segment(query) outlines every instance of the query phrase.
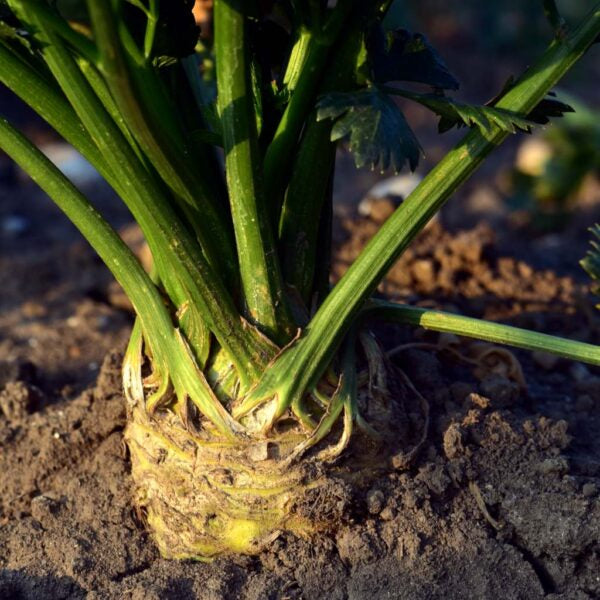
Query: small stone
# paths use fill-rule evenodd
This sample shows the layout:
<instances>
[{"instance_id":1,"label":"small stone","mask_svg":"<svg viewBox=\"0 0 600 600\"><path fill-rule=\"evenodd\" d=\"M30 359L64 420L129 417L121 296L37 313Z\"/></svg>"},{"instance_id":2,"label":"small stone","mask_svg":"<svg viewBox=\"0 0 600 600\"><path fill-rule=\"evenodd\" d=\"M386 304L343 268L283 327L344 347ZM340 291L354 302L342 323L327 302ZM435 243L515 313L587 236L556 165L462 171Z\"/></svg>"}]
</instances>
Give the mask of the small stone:
<instances>
[{"instance_id":1,"label":"small stone","mask_svg":"<svg viewBox=\"0 0 600 600\"><path fill-rule=\"evenodd\" d=\"M595 483L589 482L582 486L582 492L585 497L589 498L594 496L597 495L598 491L598 487Z\"/></svg>"},{"instance_id":2,"label":"small stone","mask_svg":"<svg viewBox=\"0 0 600 600\"><path fill-rule=\"evenodd\" d=\"M435 277L435 271L434 266L432 261L427 259L418 259L420 260L415 260L412 266L412 272L413 276L417 282L426 284L430 284L434 281Z\"/></svg>"},{"instance_id":3,"label":"small stone","mask_svg":"<svg viewBox=\"0 0 600 600\"><path fill-rule=\"evenodd\" d=\"M490 407L491 403L490 399L473 392L467 395L465 401L468 406L474 406L478 408L484 409L484 410Z\"/></svg>"},{"instance_id":4,"label":"small stone","mask_svg":"<svg viewBox=\"0 0 600 600\"><path fill-rule=\"evenodd\" d=\"M368 491L366 499L367 504L367 508L370 514L379 514L382 510L384 506L385 502L385 497L382 491L378 489L372 489Z\"/></svg>"},{"instance_id":5,"label":"small stone","mask_svg":"<svg viewBox=\"0 0 600 600\"><path fill-rule=\"evenodd\" d=\"M575 408L577 412L588 412L594 408L595 404L593 399L589 395L585 394L578 397L575 403Z\"/></svg>"},{"instance_id":6,"label":"small stone","mask_svg":"<svg viewBox=\"0 0 600 600\"><path fill-rule=\"evenodd\" d=\"M119 284L115 280L109 284L107 291L107 298L110 305L118 309L129 312L133 312L133 305Z\"/></svg>"},{"instance_id":7,"label":"small stone","mask_svg":"<svg viewBox=\"0 0 600 600\"><path fill-rule=\"evenodd\" d=\"M452 423L445 431L443 439L443 446L445 455L448 459L452 459L464 453L463 434L462 430L458 424Z\"/></svg>"},{"instance_id":8,"label":"small stone","mask_svg":"<svg viewBox=\"0 0 600 600\"><path fill-rule=\"evenodd\" d=\"M550 458L542 461L538 467L539 471L544 474L558 474L563 475L567 473L569 469L569 465L567 460L563 457L558 457L556 458Z\"/></svg>"},{"instance_id":9,"label":"small stone","mask_svg":"<svg viewBox=\"0 0 600 600\"><path fill-rule=\"evenodd\" d=\"M43 525L55 519L56 515L59 513L61 506L60 502L54 498L48 495L40 495L32 499L31 504L31 513L33 517Z\"/></svg>"},{"instance_id":10,"label":"small stone","mask_svg":"<svg viewBox=\"0 0 600 600\"><path fill-rule=\"evenodd\" d=\"M267 442L260 442L249 446L247 452L248 457L253 461L259 462L267 460L269 457L269 450Z\"/></svg>"},{"instance_id":11,"label":"small stone","mask_svg":"<svg viewBox=\"0 0 600 600\"><path fill-rule=\"evenodd\" d=\"M68 354L69 358L75 359L80 358L81 354L81 350L79 346L70 346L68 349Z\"/></svg>"},{"instance_id":12,"label":"small stone","mask_svg":"<svg viewBox=\"0 0 600 600\"><path fill-rule=\"evenodd\" d=\"M392 507L387 506L382 510L380 514L380 518L385 521L389 521L393 520L396 516L396 510Z\"/></svg>"},{"instance_id":13,"label":"small stone","mask_svg":"<svg viewBox=\"0 0 600 600\"><path fill-rule=\"evenodd\" d=\"M37 302L31 301L25 301L21 306L21 312L24 317L30 319L44 317L47 313L47 309L44 305Z\"/></svg>"},{"instance_id":14,"label":"small stone","mask_svg":"<svg viewBox=\"0 0 600 600\"><path fill-rule=\"evenodd\" d=\"M392 199L387 197L381 198L368 197L359 202L358 211L361 216L370 218L377 223L382 223L395 211L396 206Z\"/></svg>"},{"instance_id":15,"label":"small stone","mask_svg":"<svg viewBox=\"0 0 600 600\"><path fill-rule=\"evenodd\" d=\"M553 370L559 362L560 358L556 355L544 352L538 351L532 352L532 358L535 364L543 369L547 371Z\"/></svg>"},{"instance_id":16,"label":"small stone","mask_svg":"<svg viewBox=\"0 0 600 600\"><path fill-rule=\"evenodd\" d=\"M417 506L419 499L415 493L413 491L409 490L404 494L403 499L404 503L407 508L413 508Z\"/></svg>"}]
</instances>

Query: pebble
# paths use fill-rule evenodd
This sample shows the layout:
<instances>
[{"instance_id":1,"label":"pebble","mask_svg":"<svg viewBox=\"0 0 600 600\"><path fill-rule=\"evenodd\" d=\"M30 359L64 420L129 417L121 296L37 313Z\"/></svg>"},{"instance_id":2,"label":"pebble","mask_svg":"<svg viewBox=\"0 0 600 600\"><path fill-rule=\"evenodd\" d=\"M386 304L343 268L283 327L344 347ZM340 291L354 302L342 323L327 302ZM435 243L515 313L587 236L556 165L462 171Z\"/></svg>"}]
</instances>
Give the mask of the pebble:
<instances>
[{"instance_id":1,"label":"pebble","mask_svg":"<svg viewBox=\"0 0 600 600\"><path fill-rule=\"evenodd\" d=\"M435 271L434 266L432 261L427 259L420 259L414 261L412 267L412 273L415 280L421 283L431 283L435 278Z\"/></svg>"},{"instance_id":2,"label":"pebble","mask_svg":"<svg viewBox=\"0 0 600 600\"><path fill-rule=\"evenodd\" d=\"M47 312L47 308L42 304L32 301L25 301L21 306L21 312L25 318L38 318L46 316Z\"/></svg>"},{"instance_id":3,"label":"pebble","mask_svg":"<svg viewBox=\"0 0 600 600\"><path fill-rule=\"evenodd\" d=\"M382 223L396 210L396 205L390 198L374 198L368 197L361 201L358 207L358 211L361 216L368 217L378 223Z\"/></svg>"},{"instance_id":4,"label":"pebble","mask_svg":"<svg viewBox=\"0 0 600 600\"><path fill-rule=\"evenodd\" d=\"M385 497L382 491L378 489L372 489L368 491L366 499L367 508L370 514L379 514L383 509L385 502Z\"/></svg>"},{"instance_id":5,"label":"pebble","mask_svg":"<svg viewBox=\"0 0 600 600\"><path fill-rule=\"evenodd\" d=\"M404 503L407 508L412 508L416 507L419 501L419 499L416 494L412 491L408 490L404 495L403 499Z\"/></svg>"},{"instance_id":6,"label":"pebble","mask_svg":"<svg viewBox=\"0 0 600 600\"><path fill-rule=\"evenodd\" d=\"M557 458L550 458L542 461L538 467L539 471L544 474L549 474L553 473L562 475L568 472L569 468L568 461L563 457L559 457Z\"/></svg>"},{"instance_id":7,"label":"pebble","mask_svg":"<svg viewBox=\"0 0 600 600\"><path fill-rule=\"evenodd\" d=\"M55 498L50 495L39 495L32 499L31 504L31 511L33 518L34 518L43 524L48 521L53 519L60 510L61 506L60 502Z\"/></svg>"},{"instance_id":8,"label":"pebble","mask_svg":"<svg viewBox=\"0 0 600 600\"><path fill-rule=\"evenodd\" d=\"M589 498L594 496L597 495L598 491L598 487L595 483L589 482L582 486L582 492L584 496Z\"/></svg>"},{"instance_id":9,"label":"pebble","mask_svg":"<svg viewBox=\"0 0 600 600\"><path fill-rule=\"evenodd\" d=\"M397 197L403 199L407 197L418 186L422 179L419 175L413 174L403 174L384 179L376 183L366 194L366 198L372 198Z\"/></svg>"},{"instance_id":10,"label":"pebble","mask_svg":"<svg viewBox=\"0 0 600 600\"><path fill-rule=\"evenodd\" d=\"M389 521L393 520L396 516L396 510L392 507L387 506L389 507L386 507L381 511L380 516L382 520Z\"/></svg>"},{"instance_id":11,"label":"pebble","mask_svg":"<svg viewBox=\"0 0 600 600\"><path fill-rule=\"evenodd\" d=\"M480 391L483 396L491 399L492 403L495 407L502 408L512 406L519 396L519 386L515 383L502 375L492 374L483 379L480 384Z\"/></svg>"},{"instance_id":12,"label":"pebble","mask_svg":"<svg viewBox=\"0 0 600 600\"><path fill-rule=\"evenodd\" d=\"M445 455L448 459L452 459L464 453L463 433L460 427L457 423L452 423L445 432L443 438L443 446Z\"/></svg>"}]
</instances>

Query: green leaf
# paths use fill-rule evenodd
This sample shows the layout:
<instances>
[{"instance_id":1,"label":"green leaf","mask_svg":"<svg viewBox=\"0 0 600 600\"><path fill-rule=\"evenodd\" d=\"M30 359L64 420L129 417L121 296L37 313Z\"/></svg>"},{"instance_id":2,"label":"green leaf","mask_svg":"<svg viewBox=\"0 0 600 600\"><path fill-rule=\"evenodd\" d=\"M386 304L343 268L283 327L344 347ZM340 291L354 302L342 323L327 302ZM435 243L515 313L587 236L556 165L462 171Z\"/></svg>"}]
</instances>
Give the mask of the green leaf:
<instances>
[{"instance_id":1,"label":"green leaf","mask_svg":"<svg viewBox=\"0 0 600 600\"><path fill-rule=\"evenodd\" d=\"M421 94L399 89L386 87L385 91L413 100L425 106L440 116L439 129L440 133L447 131L453 127L476 126L484 133L492 133L495 126L508 133L514 133L518 130L529 131L535 123L519 114L508 110L485 105L474 105L466 104L439 94Z\"/></svg>"},{"instance_id":2,"label":"green leaf","mask_svg":"<svg viewBox=\"0 0 600 600\"><path fill-rule=\"evenodd\" d=\"M519 130L529 132L535 123L522 116L509 110L492 107L466 104L445 98L446 102L436 103L438 108L442 108L440 112L432 108L441 117L438 127L440 134L454 127L471 126L475 125L483 132L491 133L494 125L498 126L501 130L511 133L515 133Z\"/></svg>"},{"instance_id":3,"label":"green leaf","mask_svg":"<svg viewBox=\"0 0 600 600\"><path fill-rule=\"evenodd\" d=\"M450 72L442 58L421 33L412 33L403 29L388 32L384 32L381 27L377 26L372 31L367 41L367 51L374 82L383 83L394 81L407 81L427 84L435 88L457 90L459 86L459 82Z\"/></svg>"},{"instance_id":4,"label":"green leaf","mask_svg":"<svg viewBox=\"0 0 600 600\"><path fill-rule=\"evenodd\" d=\"M565 113L571 113L575 112L574 108L567 104L555 98L555 92L550 92L547 97L542 100L528 115L528 119L538 124L547 124L552 117L558 118L563 117Z\"/></svg>"},{"instance_id":5,"label":"green leaf","mask_svg":"<svg viewBox=\"0 0 600 600\"><path fill-rule=\"evenodd\" d=\"M395 172L399 172L407 161L412 171L416 168L422 151L419 143L401 111L391 99L376 87L351 93L332 93L321 97L317 105L317 120L337 119L331 133L331 141L349 138L349 148L354 155L356 167L369 165L373 168L378 165L383 171L391 165Z\"/></svg>"},{"instance_id":6,"label":"green leaf","mask_svg":"<svg viewBox=\"0 0 600 600\"><path fill-rule=\"evenodd\" d=\"M544 99L539 102L527 116L529 120L542 125L547 124L552 117L563 117L565 113L576 112L571 106L557 99L555 92L550 91ZM485 106L495 106L507 92L515 86L515 78L511 75L505 83L500 92L486 103Z\"/></svg>"},{"instance_id":7,"label":"green leaf","mask_svg":"<svg viewBox=\"0 0 600 600\"><path fill-rule=\"evenodd\" d=\"M589 275L595 282L600 282L600 224L595 224L590 230L596 239L594 239L590 242L592 247L584 258L580 262L581 265ZM596 295L600 295L600 283L593 286L592 290Z\"/></svg>"}]
</instances>

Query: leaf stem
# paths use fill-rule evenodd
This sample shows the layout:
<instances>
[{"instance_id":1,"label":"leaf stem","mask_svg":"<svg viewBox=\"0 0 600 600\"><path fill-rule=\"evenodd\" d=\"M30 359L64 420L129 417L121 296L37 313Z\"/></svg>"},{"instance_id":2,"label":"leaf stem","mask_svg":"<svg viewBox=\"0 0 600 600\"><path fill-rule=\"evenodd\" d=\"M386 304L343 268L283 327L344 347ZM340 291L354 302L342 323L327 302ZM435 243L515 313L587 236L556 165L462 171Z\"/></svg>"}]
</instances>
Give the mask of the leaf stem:
<instances>
[{"instance_id":1,"label":"leaf stem","mask_svg":"<svg viewBox=\"0 0 600 600\"><path fill-rule=\"evenodd\" d=\"M128 56L125 49L135 45L121 20L117 21L109 2L102 0L87 0L88 7L95 37L100 53L99 67L106 80L117 105L134 137L157 171L180 201L180 206L198 238L208 260L215 269L223 274L223 279L235 288L237 273L231 228L224 210L215 200L203 178L197 175L203 173L204 165L188 165L189 151L181 133L181 125L152 66Z\"/></svg>"},{"instance_id":2,"label":"leaf stem","mask_svg":"<svg viewBox=\"0 0 600 600\"><path fill-rule=\"evenodd\" d=\"M119 182L110 169L101 153L83 126L77 115L66 99L58 86L53 84L38 73L29 65L23 61L0 41L0 82L18 96L36 112L68 142L86 158L115 189L119 189Z\"/></svg>"},{"instance_id":3,"label":"leaf stem","mask_svg":"<svg viewBox=\"0 0 600 600\"><path fill-rule=\"evenodd\" d=\"M34 181L47 193L81 232L112 272L131 300L140 319L145 338L150 347L155 369L159 370L163 378L171 378L177 394L182 397L188 395L223 434L230 438L240 429L220 403L202 386L197 377L198 368L180 342L177 332L173 327L171 317L157 289L134 255L112 228L68 179L28 140L0 117L0 147L31 176Z\"/></svg>"},{"instance_id":4,"label":"leaf stem","mask_svg":"<svg viewBox=\"0 0 600 600\"><path fill-rule=\"evenodd\" d=\"M313 33L306 33L301 46L302 71L295 77L292 72L295 66L291 64L289 77L295 84L290 100L279 123L273 138L266 151L264 162L264 177L266 188L266 196L275 224L279 222L279 214L287 180L291 167L298 140L306 119L313 107L319 85L332 49L337 41L343 26L353 6L352 0L340 0L320 31Z\"/></svg>"},{"instance_id":5,"label":"leaf stem","mask_svg":"<svg viewBox=\"0 0 600 600\"><path fill-rule=\"evenodd\" d=\"M218 95L218 105L223 131L223 141L226 159L226 173L244 297L250 319L269 336L280 343L285 343L294 332L287 309L278 259L274 245L272 226L265 205L261 187L260 166L257 132L249 81L249 70L248 43L246 37L246 20L242 0L216 0L214 10Z\"/></svg>"},{"instance_id":6,"label":"leaf stem","mask_svg":"<svg viewBox=\"0 0 600 600\"><path fill-rule=\"evenodd\" d=\"M240 317L231 297L201 252L198 245L171 206L163 188L152 174L145 169L86 81L59 37L37 15L35 2L11 0L20 17L32 25L43 46L44 59L113 173L122 182L117 190L141 227L148 242L159 271L160 278L179 310L188 300L191 307L200 313L224 350L232 357L243 384L248 385L257 378L263 365L269 360L269 350L264 340ZM202 355L205 349L199 348L197 354Z\"/></svg>"},{"instance_id":7,"label":"leaf stem","mask_svg":"<svg viewBox=\"0 0 600 600\"><path fill-rule=\"evenodd\" d=\"M393 321L422 327L433 331L453 333L458 335L529 350L551 353L562 357L595 365L600 365L600 346L571 340L555 336L531 331L507 325L430 309L372 300L361 314L361 318Z\"/></svg>"},{"instance_id":8,"label":"leaf stem","mask_svg":"<svg viewBox=\"0 0 600 600\"><path fill-rule=\"evenodd\" d=\"M291 403L317 381L327 367L345 333L351 325L364 303L390 268L415 237L462 183L470 177L482 162L509 134L495 125L491 133L483 133L478 130L470 131L424 179L420 184L378 231L322 304L302 336L293 346L282 353L273 367L267 371L259 383L236 409L234 414L242 415L275 396L278 404L272 419L278 419ZM562 41L555 40L543 55L500 100L496 106L517 112L527 114L537 105L581 56L600 34L600 2L597 2L588 17Z\"/></svg>"},{"instance_id":9,"label":"leaf stem","mask_svg":"<svg viewBox=\"0 0 600 600\"><path fill-rule=\"evenodd\" d=\"M316 271L321 265L317 265L318 244L321 219L324 204L335 166L336 144L330 141L332 125L330 121L317 122L314 110L309 116L295 158L291 177L282 207L279 228L280 249L285 281L295 287L307 306L310 307ZM328 68L319 92L345 91L352 87L355 79L355 67L362 45L362 22L357 23L354 18L351 27ZM321 158L315 163L316 156Z\"/></svg>"}]
</instances>

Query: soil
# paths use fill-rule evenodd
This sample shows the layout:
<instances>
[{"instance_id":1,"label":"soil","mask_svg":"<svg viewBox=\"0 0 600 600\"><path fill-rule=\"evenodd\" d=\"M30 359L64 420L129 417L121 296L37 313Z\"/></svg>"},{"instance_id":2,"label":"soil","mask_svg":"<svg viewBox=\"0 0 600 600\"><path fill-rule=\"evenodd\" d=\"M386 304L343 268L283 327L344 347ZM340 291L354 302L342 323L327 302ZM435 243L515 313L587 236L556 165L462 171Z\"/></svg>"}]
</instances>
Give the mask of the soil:
<instances>
[{"instance_id":1,"label":"soil","mask_svg":"<svg viewBox=\"0 0 600 600\"><path fill-rule=\"evenodd\" d=\"M47 201L22 186L3 188L0 220L26 214L25 228L2 237L0 261L0 512L0 599L240 599L527 598L577 599L600 598L600 370L541 354L511 353L467 340L374 323L374 331L387 349L403 346L390 360L404 372L430 405L431 421L426 441L412 464L402 463L352 499L334 533L310 541L283 534L259 556L221 559L209 564L162 560L131 508L130 466L121 439L126 416L118 369L132 318L126 303L97 259ZM451 233L439 223L432 224L393 270L380 291L394 298L498 320L599 343L600 329L588 291L580 279L544 267L544 252L529 261L511 251L510 231L499 235L486 225ZM388 213L391 206L382 200L367 218L345 218L336 234L338 276ZM110 218L134 246L140 237L118 210ZM558 236L566 248L583 241L580 228ZM421 414L408 413L415 432L422 426ZM100 199L106 192L91 190Z\"/></svg>"}]
</instances>

